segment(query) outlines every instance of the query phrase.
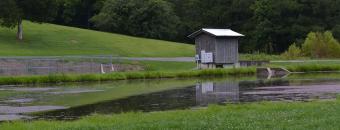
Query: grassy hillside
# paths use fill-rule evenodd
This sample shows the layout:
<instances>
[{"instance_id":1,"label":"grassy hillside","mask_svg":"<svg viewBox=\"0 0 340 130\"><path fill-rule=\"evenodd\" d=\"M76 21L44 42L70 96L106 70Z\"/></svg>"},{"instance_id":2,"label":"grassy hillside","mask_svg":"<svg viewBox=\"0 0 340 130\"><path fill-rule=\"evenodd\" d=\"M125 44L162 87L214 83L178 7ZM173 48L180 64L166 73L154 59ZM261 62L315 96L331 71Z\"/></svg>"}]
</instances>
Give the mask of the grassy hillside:
<instances>
[{"instance_id":1,"label":"grassy hillside","mask_svg":"<svg viewBox=\"0 0 340 130\"><path fill-rule=\"evenodd\" d=\"M25 21L24 24L24 41L17 41L15 37L16 35L16 29L0 28L0 56L45 56L68 55L106 55L111 54L120 56L139 57L166 57L189 56L194 56L194 47L190 45L179 43L133 37L122 35L101 32L82 29L49 24L38 24Z\"/></svg>"}]
</instances>

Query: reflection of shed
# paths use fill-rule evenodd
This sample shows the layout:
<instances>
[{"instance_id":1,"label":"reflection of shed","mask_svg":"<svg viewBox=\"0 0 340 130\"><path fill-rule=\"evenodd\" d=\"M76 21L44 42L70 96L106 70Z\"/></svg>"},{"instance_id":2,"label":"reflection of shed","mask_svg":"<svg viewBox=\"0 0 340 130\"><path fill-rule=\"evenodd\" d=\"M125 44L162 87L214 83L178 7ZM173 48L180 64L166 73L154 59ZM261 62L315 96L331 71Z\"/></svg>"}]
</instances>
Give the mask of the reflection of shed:
<instances>
[{"instance_id":1,"label":"reflection of shed","mask_svg":"<svg viewBox=\"0 0 340 130\"><path fill-rule=\"evenodd\" d=\"M238 65L239 56L238 53L238 41L239 37L245 36L241 34L233 31L229 29L201 29L188 36L190 38L195 39L196 49L196 57L201 66L201 68L221 68L226 67L231 65L234 66Z\"/></svg>"},{"instance_id":2,"label":"reflection of shed","mask_svg":"<svg viewBox=\"0 0 340 130\"><path fill-rule=\"evenodd\" d=\"M207 105L211 103L215 103L234 102L238 102L239 100L239 83L237 82L232 81L229 81L225 82L215 83L209 82L205 83L197 84L196 89L196 100L197 104L202 105Z\"/></svg>"}]
</instances>

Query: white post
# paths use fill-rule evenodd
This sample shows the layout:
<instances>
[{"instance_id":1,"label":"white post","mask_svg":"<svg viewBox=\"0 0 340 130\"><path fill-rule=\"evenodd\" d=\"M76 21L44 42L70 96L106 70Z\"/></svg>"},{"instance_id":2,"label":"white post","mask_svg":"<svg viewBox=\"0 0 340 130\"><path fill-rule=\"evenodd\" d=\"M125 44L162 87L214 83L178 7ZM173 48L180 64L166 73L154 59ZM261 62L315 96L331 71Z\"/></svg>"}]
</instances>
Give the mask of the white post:
<instances>
[{"instance_id":1,"label":"white post","mask_svg":"<svg viewBox=\"0 0 340 130\"><path fill-rule=\"evenodd\" d=\"M114 72L115 70L113 64L111 64L111 71Z\"/></svg>"},{"instance_id":2,"label":"white post","mask_svg":"<svg viewBox=\"0 0 340 130\"><path fill-rule=\"evenodd\" d=\"M104 74L105 74L104 67L103 69L103 64L101 64L101 73Z\"/></svg>"}]
</instances>

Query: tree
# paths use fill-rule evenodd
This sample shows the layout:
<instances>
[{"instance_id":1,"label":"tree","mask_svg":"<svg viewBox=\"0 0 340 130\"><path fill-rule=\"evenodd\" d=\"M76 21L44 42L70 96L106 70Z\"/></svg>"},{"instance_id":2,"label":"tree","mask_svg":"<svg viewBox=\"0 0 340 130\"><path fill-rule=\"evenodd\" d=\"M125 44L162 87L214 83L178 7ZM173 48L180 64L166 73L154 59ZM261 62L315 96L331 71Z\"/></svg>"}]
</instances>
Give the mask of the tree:
<instances>
[{"instance_id":1,"label":"tree","mask_svg":"<svg viewBox=\"0 0 340 130\"><path fill-rule=\"evenodd\" d=\"M174 13L172 8L169 3L162 0L107 0L104 5L104 6L98 15L96 15L90 20L94 22L96 28L105 31L127 34L137 36L162 39L170 39L176 36L176 31L179 19Z\"/></svg>"},{"instance_id":2,"label":"tree","mask_svg":"<svg viewBox=\"0 0 340 130\"><path fill-rule=\"evenodd\" d=\"M96 14L99 13L99 12L102 7L105 0L60 0L58 11L57 15L54 21L51 22L55 23L70 26L86 28L88 29L93 27L93 26L89 20Z\"/></svg>"},{"instance_id":3,"label":"tree","mask_svg":"<svg viewBox=\"0 0 340 130\"><path fill-rule=\"evenodd\" d=\"M333 27L332 32L333 33L335 38L339 40L340 40L340 25L335 25L337 26Z\"/></svg>"},{"instance_id":4,"label":"tree","mask_svg":"<svg viewBox=\"0 0 340 130\"><path fill-rule=\"evenodd\" d=\"M299 14L299 3L295 0L285 0L281 1L273 0L256 0L255 4L251 7L254 11L254 19L256 23L256 27L253 33L254 34L253 41L257 46L257 48L263 48L260 50L268 53L281 52L285 50L290 45L286 43L291 43L296 39L295 34L296 19Z\"/></svg>"},{"instance_id":5,"label":"tree","mask_svg":"<svg viewBox=\"0 0 340 130\"><path fill-rule=\"evenodd\" d=\"M56 13L57 4L57 0L1 0L0 3L0 26L11 28L18 27L17 37L18 41L23 39L23 26L22 24L23 20L27 20L40 23L49 21L53 20L54 17Z\"/></svg>"}]
</instances>

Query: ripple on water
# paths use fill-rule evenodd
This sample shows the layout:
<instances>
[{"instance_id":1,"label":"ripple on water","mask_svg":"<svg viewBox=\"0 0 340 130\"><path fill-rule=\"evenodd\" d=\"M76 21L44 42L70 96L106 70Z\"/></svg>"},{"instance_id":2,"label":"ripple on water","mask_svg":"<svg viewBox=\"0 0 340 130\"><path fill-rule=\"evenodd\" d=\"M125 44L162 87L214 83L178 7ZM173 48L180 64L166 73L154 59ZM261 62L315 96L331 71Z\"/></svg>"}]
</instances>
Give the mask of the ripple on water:
<instances>
[{"instance_id":1,"label":"ripple on water","mask_svg":"<svg viewBox=\"0 0 340 130\"><path fill-rule=\"evenodd\" d=\"M30 92L36 92L47 91L56 90L59 88L1 88L0 91L15 91Z\"/></svg>"},{"instance_id":2,"label":"ripple on water","mask_svg":"<svg viewBox=\"0 0 340 130\"><path fill-rule=\"evenodd\" d=\"M1 115L0 113L0 121L9 121L14 120L25 119L29 119L32 117L21 115L17 115L13 114L7 115Z\"/></svg>"},{"instance_id":3,"label":"ripple on water","mask_svg":"<svg viewBox=\"0 0 340 130\"><path fill-rule=\"evenodd\" d=\"M0 114L19 114L30 113L43 111L58 110L63 109L67 109L67 107L59 106L28 106L20 107L4 106L0 106Z\"/></svg>"}]
</instances>

